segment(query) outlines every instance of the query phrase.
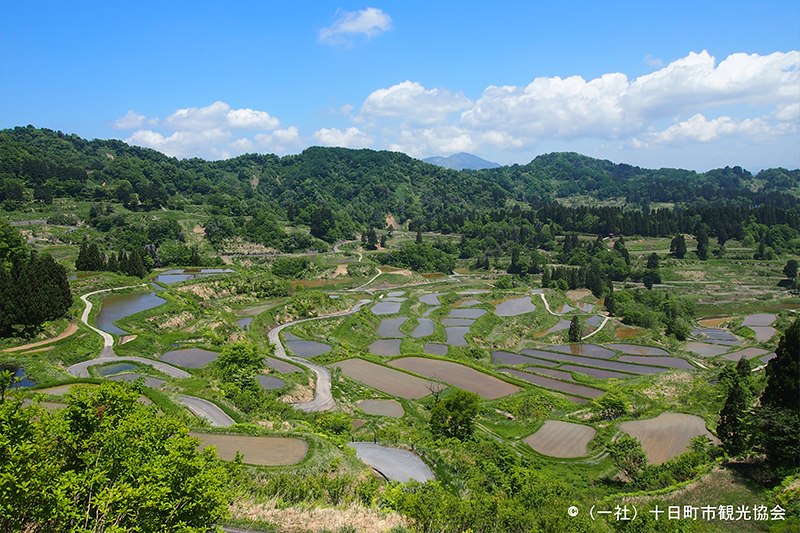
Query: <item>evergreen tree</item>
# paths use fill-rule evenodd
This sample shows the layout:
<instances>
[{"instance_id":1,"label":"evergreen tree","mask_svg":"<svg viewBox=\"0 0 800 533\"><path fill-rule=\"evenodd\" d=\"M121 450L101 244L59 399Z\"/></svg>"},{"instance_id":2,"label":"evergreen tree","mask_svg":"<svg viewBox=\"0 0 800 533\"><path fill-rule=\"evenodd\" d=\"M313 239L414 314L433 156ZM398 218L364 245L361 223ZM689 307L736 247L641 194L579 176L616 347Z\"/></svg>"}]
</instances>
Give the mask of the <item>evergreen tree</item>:
<instances>
[{"instance_id":1,"label":"evergreen tree","mask_svg":"<svg viewBox=\"0 0 800 533\"><path fill-rule=\"evenodd\" d=\"M709 241L708 234L704 227L701 226L696 235L697 245L696 254L700 260L706 260L708 257L709 245Z\"/></svg>"},{"instance_id":2,"label":"evergreen tree","mask_svg":"<svg viewBox=\"0 0 800 533\"><path fill-rule=\"evenodd\" d=\"M766 454L768 463L774 468L781 470L794 468L800 465L800 319L796 319L779 342L775 356L768 364L765 371L767 380L767 384L761 396L760 405L756 410L754 420L759 429L758 441Z\"/></svg>"},{"instance_id":3,"label":"evergreen tree","mask_svg":"<svg viewBox=\"0 0 800 533\"><path fill-rule=\"evenodd\" d=\"M732 457L740 455L747 449L749 430L747 422L747 415L749 399L749 391L746 390L738 373L733 373L735 377L729 391L724 405L721 411L717 431L719 437L727 454Z\"/></svg>"},{"instance_id":4,"label":"evergreen tree","mask_svg":"<svg viewBox=\"0 0 800 533\"><path fill-rule=\"evenodd\" d=\"M581 341L582 335L582 325L578 316L573 316L571 320L569 329L568 334L569 342L573 343Z\"/></svg>"},{"instance_id":5,"label":"evergreen tree","mask_svg":"<svg viewBox=\"0 0 800 533\"><path fill-rule=\"evenodd\" d=\"M545 288L549 288L551 283L551 273L549 268L545 267L542 276L542 287Z\"/></svg>"},{"instance_id":6,"label":"evergreen tree","mask_svg":"<svg viewBox=\"0 0 800 533\"><path fill-rule=\"evenodd\" d=\"M422 237L422 233L421 228L418 228L415 241L416 244L420 244L423 242Z\"/></svg>"},{"instance_id":7,"label":"evergreen tree","mask_svg":"<svg viewBox=\"0 0 800 533\"><path fill-rule=\"evenodd\" d=\"M385 233L381 235L380 242L380 246L385 249L387 238Z\"/></svg>"},{"instance_id":8,"label":"evergreen tree","mask_svg":"<svg viewBox=\"0 0 800 533\"><path fill-rule=\"evenodd\" d=\"M658 255L654 252L655 253L651 253L648 257L646 268L649 269L654 270L659 268L659 259Z\"/></svg>"},{"instance_id":9,"label":"evergreen tree","mask_svg":"<svg viewBox=\"0 0 800 533\"><path fill-rule=\"evenodd\" d=\"M783 269L783 272L789 280L793 280L797 277L798 273L798 261L794 259L789 259Z\"/></svg>"},{"instance_id":10,"label":"evergreen tree","mask_svg":"<svg viewBox=\"0 0 800 533\"><path fill-rule=\"evenodd\" d=\"M682 235L678 235L672 239L670 247L670 253L679 259L683 259L687 251L685 239Z\"/></svg>"}]
</instances>

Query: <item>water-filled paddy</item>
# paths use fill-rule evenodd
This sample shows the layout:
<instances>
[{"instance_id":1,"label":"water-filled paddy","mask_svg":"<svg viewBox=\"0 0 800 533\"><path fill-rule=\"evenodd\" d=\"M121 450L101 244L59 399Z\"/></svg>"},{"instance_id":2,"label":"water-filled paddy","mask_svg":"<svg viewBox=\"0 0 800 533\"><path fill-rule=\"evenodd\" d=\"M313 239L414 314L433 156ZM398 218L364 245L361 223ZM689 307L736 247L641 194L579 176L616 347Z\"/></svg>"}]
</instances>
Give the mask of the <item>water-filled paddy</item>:
<instances>
[{"instance_id":1,"label":"water-filled paddy","mask_svg":"<svg viewBox=\"0 0 800 533\"><path fill-rule=\"evenodd\" d=\"M625 339L637 336L638 335L643 334L646 330L639 328L622 327L616 329L614 335L618 339Z\"/></svg>"},{"instance_id":2,"label":"water-filled paddy","mask_svg":"<svg viewBox=\"0 0 800 533\"><path fill-rule=\"evenodd\" d=\"M194 432L189 432L191 436L198 438L201 442L197 450L201 450L208 446L215 446L217 451L217 457L225 461L231 461L235 458L237 450L243 454L243 462L247 464L272 466L296 464L304 458L308 451L308 445L303 439L293 438L252 436L217 434L210 434Z\"/></svg>"},{"instance_id":3,"label":"water-filled paddy","mask_svg":"<svg viewBox=\"0 0 800 533\"><path fill-rule=\"evenodd\" d=\"M342 373L348 377L393 396L397 396L408 399L420 399L431 393L427 386L427 381L400 371L357 358L353 358L328 365L330 367L336 366L342 369Z\"/></svg>"},{"instance_id":4,"label":"water-filled paddy","mask_svg":"<svg viewBox=\"0 0 800 533\"><path fill-rule=\"evenodd\" d=\"M287 384L281 379L270 376L264 375L258 375L257 380L260 386L264 390L275 390L283 388Z\"/></svg>"},{"instance_id":5,"label":"water-filled paddy","mask_svg":"<svg viewBox=\"0 0 800 533\"><path fill-rule=\"evenodd\" d=\"M569 383L565 383L561 381L520 371L507 369L503 371L525 381L547 388L575 395L593 398L597 398L605 392L603 391Z\"/></svg>"},{"instance_id":6,"label":"water-filled paddy","mask_svg":"<svg viewBox=\"0 0 800 533\"><path fill-rule=\"evenodd\" d=\"M509 299L497 304L494 311L496 315L504 317L515 316L535 311L536 307L531 301L530 295L525 297Z\"/></svg>"},{"instance_id":7,"label":"water-filled paddy","mask_svg":"<svg viewBox=\"0 0 800 533\"><path fill-rule=\"evenodd\" d=\"M440 308L440 306L437 306L426 310L422 315L424 317L430 316L431 313Z\"/></svg>"},{"instance_id":8,"label":"water-filled paddy","mask_svg":"<svg viewBox=\"0 0 800 533\"><path fill-rule=\"evenodd\" d=\"M568 364L563 364L560 368L567 371L580 373L599 379L628 379L636 376L633 375L607 370L587 367Z\"/></svg>"},{"instance_id":9,"label":"water-filled paddy","mask_svg":"<svg viewBox=\"0 0 800 533\"><path fill-rule=\"evenodd\" d=\"M575 310L576 309L568 304L564 304L560 306L555 310L555 313L560 314L564 314Z\"/></svg>"},{"instance_id":10,"label":"water-filled paddy","mask_svg":"<svg viewBox=\"0 0 800 533\"><path fill-rule=\"evenodd\" d=\"M140 294L128 294L113 296L103 299L101 303L101 307L96 317L96 326L100 329L109 333L117 335L123 335L129 333L112 324L116 321L139 312L151 309L163 304L167 301L155 295L155 292Z\"/></svg>"},{"instance_id":11,"label":"water-filled paddy","mask_svg":"<svg viewBox=\"0 0 800 533\"><path fill-rule=\"evenodd\" d=\"M356 403L361 410L370 415L387 416L395 418L401 418L405 413L401 404L394 400L362 400Z\"/></svg>"},{"instance_id":12,"label":"water-filled paddy","mask_svg":"<svg viewBox=\"0 0 800 533\"><path fill-rule=\"evenodd\" d=\"M400 348L402 341L401 339L390 339L386 340L378 340L369 345L370 352L376 355L385 356L400 355Z\"/></svg>"},{"instance_id":13,"label":"water-filled paddy","mask_svg":"<svg viewBox=\"0 0 800 533\"><path fill-rule=\"evenodd\" d=\"M15 378L21 378L21 381L15 386L22 387L31 387L37 384L27 378L25 372L23 368L15 365L0 365L0 372L13 372Z\"/></svg>"},{"instance_id":14,"label":"water-filled paddy","mask_svg":"<svg viewBox=\"0 0 800 533\"><path fill-rule=\"evenodd\" d=\"M482 316L488 312L483 309L452 309L449 314L447 318L463 318L476 319Z\"/></svg>"},{"instance_id":15,"label":"water-filled paddy","mask_svg":"<svg viewBox=\"0 0 800 533\"><path fill-rule=\"evenodd\" d=\"M776 329L770 326L747 326L755 332L755 337L758 342L765 342L772 338L772 336L778 333Z\"/></svg>"},{"instance_id":16,"label":"water-filled paddy","mask_svg":"<svg viewBox=\"0 0 800 533\"><path fill-rule=\"evenodd\" d=\"M755 357L759 357L769 352L768 351L760 348L751 347L727 354L723 355L724 358L732 361L737 362L743 357L749 359Z\"/></svg>"},{"instance_id":17,"label":"water-filled paddy","mask_svg":"<svg viewBox=\"0 0 800 533\"><path fill-rule=\"evenodd\" d=\"M646 364L662 366L679 369L689 370L693 370L694 368L689 362L683 359L672 357L648 356L639 356L628 355L619 357L618 361L642 364Z\"/></svg>"},{"instance_id":18,"label":"water-filled paddy","mask_svg":"<svg viewBox=\"0 0 800 533\"><path fill-rule=\"evenodd\" d=\"M653 374L667 371L667 369L661 369L657 368L600 359L595 359L584 357L559 353L547 353L539 351L523 350L522 354L527 354L533 352L542 357L545 357L555 361L571 363L599 368L609 370L614 370L638 374ZM583 373L588 373L588 369Z\"/></svg>"},{"instance_id":19,"label":"water-filled paddy","mask_svg":"<svg viewBox=\"0 0 800 533\"><path fill-rule=\"evenodd\" d=\"M570 325L570 321L568 320L562 319L549 329L539 332L533 334L535 338L541 337L555 332L564 330L569 329Z\"/></svg>"},{"instance_id":20,"label":"water-filled paddy","mask_svg":"<svg viewBox=\"0 0 800 533\"><path fill-rule=\"evenodd\" d=\"M557 366L558 364L553 362L524 355L503 351L493 351L494 364L507 364L511 365L522 364L536 364L544 366Z\"/></svg>"},{"instance_id":21,"label":"water-filled paddy","mask_svg":"<svg viewBox=\"0 0 800 533\"><path fill-rule=\"evenodd\" d=\"M434 334L434 323L432 319L426 318L419 318L418 321L418 326L412 331L411 336L415 338L420 338L428 336Z\"/></svg>"},{"instance_id":22,"label":"water-filled paddy","mask_svg":"<svg viewBox=\"0 0 800 533\"><path fill-rule=\"evenodd\" d=\"M574 381L571 372L567 372L565 371L548 368L531 367L527 367L524 369L528 372L535 372L559 379L565 381Z\"/></svg>"},{"instance_id":23,"label":"water-filled paddy","mask_svg":"<svg viewBox=\"0 0 800 533\"><path fill-rule=\"evenodd\" d=\"M96 369L98 374L102 376L108 376L119 373L124 372L129 372L137 369L136 365L128 363L120 363L99 367Z\"/></svg>"},{"instance_id":24,"label":"water-filled paddy","mask_svg":"<svg viewBox=\"0 0 800 533\"><path fill-rule=\"evenodd\" d=\"M607 347L621 352L626 354L635 355L658 356L670 356L669 352L659 348L653 347L628 344L617 344L613 343L607 345Z\"/></svg>"},{"instance_id":25,"label":"water-filled paddy","mask_svg":"<svg viewBox=\"0 0 800 533\"><path fill-rule=\"evenodd\" d=\"M187 348L189 349L175 350L164 353L159 360L164 362L188 368L200 368L211 362L216 360L220 353L198 348Z\"/></svg>"},{"instance_id":26,"label":"water-filled paddy","mask_svg":"<svg viewBox=\"0 0 800 533\"><path fill-rule=\"evenodd\" d=\"M395 291L387 293L387 296L392 297L401 297L405 295L405 291Z\"/></svg>"},{"instance_id":27,"label":"water-filled paddy","mask_svg":"<svg viewBox=\"0 0 800 533\"><path fill-rule=\"evenodd\" d=\"M388 365L411 371L421 375L442 381L462 389L474 392L487 399L495 399L520 391L518 387L463 365L447 361L413 357L392 360Z\"/></svg>"},{"instance_id":28,"label":"water-filled paddy","mask_svg":"<svg viewBox=\"0 0 800 533\"><path fill-rule=\"evenodd\" d=\"M245 331L249 331L250 330L250 326L252 323L255 317L250 316L252 317L246 317L236 321L236 323L239 327Z\"/></svg>"},{"instance_id":29,"label":"water-filled paddy","mask_svg":"<svg viewBox=\"0 0 800 533\"><path fill-rule=\"evenodd\" d=\"M476 321L472 319L454 318L444 318L439 321L446 326L470 326Z\"/></svg>"},{"instance_id":30,"label":"water-filled paddy","mask_svg":"<svg viewBox=\"0 0 800 533\"><path fill-rule=\"evenodd\" d=\"M588 325L594 327L598 326L602 321L603 319L604 318L598 315L594 315L583 321Z\"/></svg>"},{"instance_id":31,"label":"water-filled paddy","mask_svg":"<svg viewBox=\"0 0 800 533\"><path fill-rule=\"evenodd\" d=\"M550 347L549 349L563 353L608 359L617 354L614 351L594 344L570 344L568 345L558 345Z\"/></svg>"},{"instance_id":32,"label":"water-filled paddy","mask_svg":"<svg viewBox=\"0 0 800 533\"><path fill-rule=\"evenodd\" d=\"M439 297L445 293L435 293L433 294L426 294L419 297L419 302L430 305L440 305Z\"/></svg>"},{"instance_id":33,"label":"water-filled paddy","mask_svg":"<svg viewBox=\"0 0 800 533\"><path fill-rule=\"evenodd\" d=\"M395 314L399 312L402 305L402 303L398 302L386 301L382 301L375 304L371 309L372 312L377 315L384 315Z\"/></svg>"},{"instance_id":34,"label":"water-filled paddy","mask_svg":"<svg viewBox=\"0 0 800 533\"><path fill-rule=\"evenodd\" d=\"M408 319L407 317L400 317L402 318L383 319L376 333L379 337L388 338L397 338L406 337L406 335L400 332L400 326L405 323Z\"/></svg>"},{"instance_id":35,"label":"water-filled paddy","mask_svg":"<svg viewBox=\"0 0 800 533\"><path fill-rule=\"evenodd\" d=\"M656 465L661 464L687 451L691 438L701 435L706 435L714 444L719 444L719 440L706 430L704 420L698 416L666 412L653 419L622 422L620 429L632 436L639 439L650 463Z\"/></svg>"},{"instance_id":36,"label":"water-filled paddy","mask_svg":"<svg viewBox=\"0 0 800 533\"><path fill-rule=\"evenodd\" d=\"M108 377L109 380L119 381L123 381L128 383L132 383L141 377L144 377L144 385L151 388L158 388L165 384L165 381L152 377L134 373L135 374L120 374Z\"/></svg>"},{"instance_id":37,"label":"water-filled paddy","mask_svg":"<svg viewBox=\"0 0 800 533\"><path fill-rule=\"evenodd\" d=\"M718 345L691 341L693 342L687 342L682 349L704 356L709 357L720 355L730 349L726 346L720 346Z\"/></svg>"},{"instance_id":38,"label":"water-filled paddy","mask_svg":"<svg viewBox=\"0 0 800 533\"><path fill-rule=\"evenodd\" d=\"M445 332L447 336L447 344L454 346L466 346L467 342L464 336L469 333L470 329L469 327L446 327Z\"/></svg>"},{"instance_id":39,"label":"water-filled paddy","mask_svg":"<svg viewBox=\"0 0 800 533\"><path fill-rule=\"evenodd\" d=\"M772 314L762 313L750 315L744 318L742 325L750 327L751 326L770 326L777 319L776 315Z\"/></svg>"},{"instance_id":40,"label":"water-filled paddy","mask_svg":"<svg viewBox=\"0 0 800 533\"><path fill-rule=\"evenodd\" d=\"M236 272L230 269L178 269L164 272L153 278L154 281L166 284L170 284L175 283L192 280L205 277Z\"/></svg>"},{"instance_id":41,"label":"water-filled paddy","mask_svg":"<svg viewBox=\"0 0 800 533\"><path fill-rule=\"evenodd\" d=\"M469 298L464 300L457 304L457 307L469 307L480 304L483 303L479 301L474 299Z\"/></svg>"},{"instance_id":42,"label":"water-filled paddy","mask_svg":"<svg viewBox=\"0 0 800 533\"><path fill-rule=\"evenodd\" d=\"M286 346L295 356L303 358L311 358L325 353L331 350L331 346L320 342L304 340L293 340L285 342Z\"/></svg>"},{"instance_id":43,"label":"water-filled paddy","mask_svg":"<svg viewBox=\"0 0 800 533\"><path fill-rule=\"evenodd\" d=\"M423 352L427 354L435 355L440 356L446 356L450 347L446 345L435 343L428 343L423 348Z\"/></svg>"},{"instance_id":44,"label":"water-filled paddy","mask_svg":"<svg viewBox=\"0 0 800 533\"><path fill-rule=\"evenodd\" d=\"M587 445L596 434L596 430L590 426L553 420L547 420L537 432L522 440L528 444L536 451L545 455L561 458L572 458L584 456L588 453Z\"/></svg>"}]
</instances>

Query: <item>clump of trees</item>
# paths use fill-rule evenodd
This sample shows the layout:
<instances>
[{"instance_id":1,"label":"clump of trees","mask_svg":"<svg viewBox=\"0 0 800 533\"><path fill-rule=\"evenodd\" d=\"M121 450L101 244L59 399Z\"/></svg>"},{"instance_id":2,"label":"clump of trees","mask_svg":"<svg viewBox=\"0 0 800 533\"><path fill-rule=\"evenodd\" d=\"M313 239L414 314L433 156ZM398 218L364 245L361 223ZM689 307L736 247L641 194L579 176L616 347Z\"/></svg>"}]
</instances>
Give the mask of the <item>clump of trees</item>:
<instances>
[{"instance_id":1,"label":"clump of trees","mask_svg":"<svg viewBox=\"0 0 800 533\"><path fill-rule=\"evenodd\" d=\"M458 390L446 398L436 403L431 412L430 423L430 429L436 435L464 440L472 435L474 428L474 419L478 413L480 402L480 397L474 393L462 390Z\"/></svg>"},{"instance_id":2,"label":"clump of trees","mask_svg":"<svg viewBox=\"0 0 800 533\"><path fill-rule=\"evenodd\" d=\"M30 334L41 326L44 322L57 319L65 315L72 305L73 299L67 279L66 269L49 255L27 250L27 246L17 231L3 220L0 224L0 335L7 336L17 333Z\"/></svg>"},{"instance_id":3,"label":"clump of trees","mask_svg":"<svg viewBox=\"0 0 800 533\"><path fill-rule=\"evenodd\" d=\"M75 387L66 396L67 408L51 412L36 404L25 406L21 398L12 396L0 401L0 508L0 530L10 532L91 531L156 531L190 533L204 532L227 515L232 496L229 486L239 467L237 463L219 464L212 448L196 452L197 439L189 436L187 427L176 419L158 415L155 408L137 402L140 393L129 385L106 383L98 387Z\"/></svg>"},{"instance_id":4,"label":"clump of trees","mask_svg":"<svg viewBox=\"0 0 800 533\"><path fill-rule=\"evenodd\" d=\"M611 315L621 317L624 323L647 328L663 327L667 335L673 335L680 340L685 340L691 333L691 321L695 311L694 303L690 299L678 296L673 293L657 291L625 289L621 291L615 291L608 294L605 299L605 306Z\"/></svg>"}]
</instances>

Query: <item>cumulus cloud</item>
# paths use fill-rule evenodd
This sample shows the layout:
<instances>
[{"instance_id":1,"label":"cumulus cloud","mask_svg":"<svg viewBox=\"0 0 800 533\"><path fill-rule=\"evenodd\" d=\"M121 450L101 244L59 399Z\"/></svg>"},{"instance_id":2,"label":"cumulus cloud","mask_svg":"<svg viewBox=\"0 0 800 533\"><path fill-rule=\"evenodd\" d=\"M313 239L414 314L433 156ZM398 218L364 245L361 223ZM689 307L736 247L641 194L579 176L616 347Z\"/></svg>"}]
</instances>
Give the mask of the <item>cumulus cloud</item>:
<instances>
[{"instance_id":1,"label":"cumulus cloud","mask_svg":"<svg viewBox=\"0 0 800 533\"><path fill-rule=\"evenodd\" d=\"M160 133L149 130L138 130L129 138L125 140L126 143L152 148L170 156L182 158L195 156L199 153L211 152L219 145L231 139L231 133L217 128L196 132L178 131L166 137Z\"/></svg>"},{"instance_id":2,"label":"cumulus cloud","mask_svg":"<svg viewBox=\"0 0 800 533\"><path fill-rule=\"evenodd\" d=\"M335 45L343 44L348 45L353 43L352 38L361 34L369 39L379 34L392 29L392 18L380 9L370 7L366 9L353 12L338 10L336 19L331 26L319 30L319 42L324 44Z\"/></svg>"},{"instance_id":3,"label":"cumulus cloud","mask_svg":"<svg viewBox=\"0 0 800 533\"><path fill-rule=\"evenodd\" d=\"M456 94L444 89L435 89L426 90L420 83L407 81L385 89L379 89L371 93L366 99L361 108L361 114L378 117L393 117L402 116L407 122L422 124L432 124L439 123L446 119L449 114L471 107L474 102L460 93Z\"/></svg>"},{"instance_id":4,"label":"cumulus cloud","mask_svg":"<svg viewBox=\"0 0 800 533\"><path fill-rule=\"evenodd\" d=\"M189 131L201 131L214 128L243 129L275 129L280 125L280 121L266 112L253 110L249 108L241 109L232 109L228 104L221 101L218 101L208 106L199 108L192 107L178 110L164 120L164 125L178 130Z\"/></svg>"},{"instance_id":5,"label":"cumulus cloud","mask_svg":"<svg viewBox=\"0 0 800 533\"><path fill-rule=\"evenodd\" d=\"M679 145L691 142L709 143L727 137L735 137L753 142L763 142L772 137L789 133L796 133L796 129L786 124L772 125L760 117L752 119L737 119L727 116L723 116L710 120L701 114L696 114L687 120L679 122L662 131L648 134L643 142L635 138L635 146L648 148L657 145Z\"/></svg>"},{"instance_id":6,"label":"cumulus cloud","mask_svg":"<svg viewBox=\"0 0 800 533\"><path fill-rule=\"evenodd\" d=\"M140 128L145 124L146 116L138 114L133 110L129 110L125 115L110 123L111 128L122 130Z\"/></svg>"},{"instance_id":7,"label":"cumulus cloud","mask_svg":"<svg viewBox=\"0 0 800 533\"><path fill-rule=\"evenodd\" d=\"M321 145L351 148L365 148L370 146L375 142L372 137L355 127L350 127L343 131L336 128L327 129L323 128L313 133L313 139Z\"/></svg>"}]
</instances>

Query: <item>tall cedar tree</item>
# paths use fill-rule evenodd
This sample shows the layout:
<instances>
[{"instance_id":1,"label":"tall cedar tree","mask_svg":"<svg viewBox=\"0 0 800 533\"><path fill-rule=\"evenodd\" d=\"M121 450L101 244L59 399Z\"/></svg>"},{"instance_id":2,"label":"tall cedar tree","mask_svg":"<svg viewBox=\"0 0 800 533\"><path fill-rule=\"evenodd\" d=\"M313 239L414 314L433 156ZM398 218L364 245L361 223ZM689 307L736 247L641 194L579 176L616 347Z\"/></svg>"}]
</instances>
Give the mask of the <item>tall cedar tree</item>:
<instances>
[{"instance_id":1,"label":"tall cedar tree","mask_svg":"<svg viewBox=\"0 0 800 533\"><path fill-rule=\"evenodd\" d=\"M578 316L573 316L571 320L569 330L568 332L569 342L573 343L581 341L582 333L582 328L580 320Z\"/></svg>"},{"instance_id":2,"label":"tall cedar tree","mask_svg":"<svg viewBox=\"0 0 800 533\"><path fill-rule=\"evenodd\" d=\"M762 448L766 454L768 462L775 469L788 469L800 466L800 319L797 319L786 331L780 341L776 350L776 357L769 362L766 368L767 385L760 398L760 406L755 413L755 422L760 431L759 440Z\"/></svg>"},{"instance_id":3,"label":"tall cedar tree","mask_svg":"<svg viewBox=\"0 0 800 533\"><path fill-rule=\"evenodd\" d=\"M747 448L749 432L747 421L747 413L750 395L743 383L742 379L738 372L731 374L735 376L724 405L720 413L720 418L717 428L717 432L726 453L730 456L737 456L742 454Z\"/></svg>"},{"instance_id":4,"label":"tall cedar tree","mask_svg":"<svg viewBox=\"0 0 800 533\"><path fill-rule=\"evenodd\" d=\"M672 239L670 247L670 253L674 255L677 259L683 259L687 251L685 239L682 235L678 235Z\"/></svg>"}]
</instances>

